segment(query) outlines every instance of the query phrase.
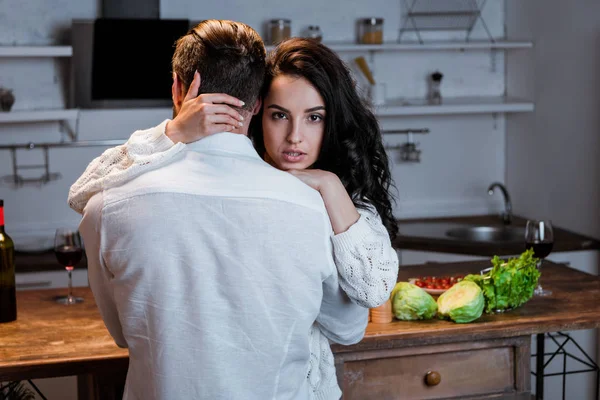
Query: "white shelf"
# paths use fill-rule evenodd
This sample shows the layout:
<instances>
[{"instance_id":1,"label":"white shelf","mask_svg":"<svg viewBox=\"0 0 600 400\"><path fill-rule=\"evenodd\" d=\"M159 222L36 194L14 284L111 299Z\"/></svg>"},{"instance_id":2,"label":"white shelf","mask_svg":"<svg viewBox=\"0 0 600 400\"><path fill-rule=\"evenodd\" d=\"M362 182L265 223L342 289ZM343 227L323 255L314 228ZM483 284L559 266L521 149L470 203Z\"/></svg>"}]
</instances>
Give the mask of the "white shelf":
<instances>
[{"instance_id":1,"label":"white shelf","mask_svg":"<svg viewBox=\"0 0 600 400\"><path fill-rule=\"evenodd\" d=\"M0 46L0 57L72 57L72 46Z\"/></svg>"},{"instance_id":2,"label":"white shelf","mask_svg":"<svg viewBox=\"0 0 600 400\"><path fill-rule=\"evenodd\" d=\"M18 123L39 122L60 121L77 119L79 111L79 109L57 109L55 110L42 110L18 111L0 112L0 123Z\"/></svg>"},{"instance_id":3,"label":"white shelf","mask_svg":"<svg viewBox=\"0 0 600 400\"><path fill-rule=\"evenodd\" d=\"M334 51L339 52L383 51L417 51L440 50L475 50L498 49L525 49L533 47L533 43L526 41L499 41L495 42L483 41L459 42L427 42L423 44L417 43L389 43L378 45L357 44L345 43L323 43ZM267 51L274 49L274 46L267 46Z\"/></svg>"},{"instance_id":4,"label":"white shelf","mask_svg":"<svg viewBox=\"0 0 600 400\"><path fill-rule=\"evenodd\" d=\"M376 116L381 117L389 117L419 115L441 115L464 114L497 113L530 112L534 110L534 103L522 99L499 97L459 97L457 98L444 98L442 105L429 105L422 99L411 99L393 100L383 105L376 106ZM21 111L0 112L0 123L18 123L72 120L78 117L79 109L58 109L56 110L43 110ZM165 111L171 110L164 108Z\"/></svg>"},{"instance_id":5,"label":"white shelf","mask_svg":"<svg viewBox=\"0 0 600 400\"><path fill-rule=\"evenodd\" d=\"M458 97L456 98L443 98L442 104L438 105L432 105L426 104L424 100L420 99L413 100L409 99L391 101L384 105L376 106L376 115L379 117L390 117L420 115L442 115L465 114L498 113L530 112L534 110L534 103L521 99L501 97Z\"/></svg>"}]
</instances>

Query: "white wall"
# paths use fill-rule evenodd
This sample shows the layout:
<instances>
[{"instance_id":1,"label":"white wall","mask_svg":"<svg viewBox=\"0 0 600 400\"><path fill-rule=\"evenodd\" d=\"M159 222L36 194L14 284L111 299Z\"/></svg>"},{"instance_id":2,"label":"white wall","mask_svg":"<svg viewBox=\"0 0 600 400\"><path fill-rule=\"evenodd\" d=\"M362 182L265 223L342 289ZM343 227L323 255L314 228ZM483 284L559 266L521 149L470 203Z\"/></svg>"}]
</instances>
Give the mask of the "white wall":
<instances>
[{"instance_id":1,"label":"white wall","mask_svg":"<svg viewBox=\"0 0 600 400\"><path fill-rule=\"evenodd\" d=\"M559 0L536 0L526 1L508 0L509 20L508 35L531 38L535 44L532 52L509 55L507 68L520 73L509 74L508 90L533 99L537 107L532 114L512 115L507 118L507 182L512 193L516 212L533 217L553 219L555 224L600 239L600 75L600 3L593 1L566 2Z\"/></svg>"},{"instance_id":2,"label":"white wall","mask_svg":"<svg viewBox=\"0 0 600 400\"><path fill-rule=\"evenodd\" d=\"M70 27L71 19L82 18L93 18L97 16L99 0L54 0L50 1L40 0L3 0L0 4L0 45L47 45L59 43L68 37L68 31Z\"/></svg>"},{"instance_id":3,"label":"white wall","mask_svg":"<svg viewBox=\"0 0 600 400\"><path fill-rule=\"evenodd\" d=\"M390 158L394 160L393 175L399 190L399 201L395 211L396 216L449 215L487 213L501 209L501 196L488 197L485 189L494 180L503 180L505 168L505 127L503 115L462 115L445 117L413 117L382 121L383 128L429 127L431 134L416 137L423 151L421 164L399 164L397 152L390 152ZM162 18L188 18L192 20L211 18L226 18L246 22L263 34L263 23L272 18L290 17L293 21L292 33L299 34L306 25L317 24L323 29L325 41L353 42L355 33L354 24L356 19L367 16L385 16L385 40L394 42L397 37L402 10L400 1L377 0L366 3L360 0L322 2L318 0L282 3L274 0L252 1L194 2L187 0L163 0L160 5ZM406 97L424 97L426 90L426 76L437 68L445 74L442 90L443 96L502 95L505 90L504 56L500 51L494 60L487 51L404 52L376 54L373 66L377 79L387 84L389 98ZM51 171L62 173L63 179L45 186L14 189L0 185L0 198L5 198L8 229L16 239L35 233L48 236L57 225L78 223L78 216L67 207L66 198L69 187L91 159L103 152L101 147L51 150ZM0 2L0 44L55 44L60 36L51 33L68 27L69 18L94 18L98 9L96 0L63 0L50 4L43 0L11 1ZM17 100L14 109L53 108L63 107L66 88L64 62L46 59L0 59L0 86L14 87ZM152 126L170 115L170 109L158 110L88 110L81 113L79 131L81 140L126 139L133 130ZM59 140L62 136L57 124L0 125L0 144ZM487 2L484 17L495 38L504 36L504 1ZM0 177L11 173L10 152L0 150ZM40 162L41 152L19 152L19 160L35 163ZM400 144L406 139L404 135L386 135L385 140L389 145ZM487 38L479 23L471 36L476 39ZM464 37L463 32L441 35L445 39ZM349 62L359 54L341 54ZM441 38L439 34L425 35L426 40ZM411 40L414 36L406 34L402 40Z\"/></svg>"},{"instance_id":4,"label":"white wall","mask_svg":"<svg viewBox=\"0 0 600 400\"><path fill-rule=\"evenodd\" d=\"M558 0L507 0L507 36L533 40L534 48L532 52L510 54L507 58L508 77L507 86L509 93L532 99L536 105L534 113L508 116L506 120L507 133L506 172L508 187L512 194L515 212L535 218L551 218L556 225L600 239L600 117L600 79L596 73L600 68L600 3L592 1L565 2ZM556 261L571 261L572 266L597 275L599 262L597 252L554 253L550 258ZM567 379L567 398L593 398L595 390L594 374L569 375ZM598 347L597 335L591 330L573 332L573 336L593 358ZM545 378L545 396L559 399L561 386L559 377ZM556 360L547 372L555 372L563 364ZM568 369L586 369L571 360ZM574 347L567 349L581 358ZM592 257L581 257L589 253ZM553 350L551 344L546 351Z\"/></svg>"}]
</instances>

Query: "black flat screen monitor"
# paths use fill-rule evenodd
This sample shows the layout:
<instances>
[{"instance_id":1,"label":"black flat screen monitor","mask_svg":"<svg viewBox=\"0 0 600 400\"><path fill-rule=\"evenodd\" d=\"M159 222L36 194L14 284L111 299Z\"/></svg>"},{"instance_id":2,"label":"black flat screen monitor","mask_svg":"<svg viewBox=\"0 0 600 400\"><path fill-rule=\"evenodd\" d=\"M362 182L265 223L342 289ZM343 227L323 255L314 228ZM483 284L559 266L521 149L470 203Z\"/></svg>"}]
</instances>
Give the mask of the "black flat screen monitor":
<instances>
[{"instance_id":1,"label":"black flat screen monitor","mask_svg":"<svg viewBox=\"0 0 600 400\"><path fill-rule=\"evenodd\" d=\"M171 99L171 87L172 83L171 62L177 39L188 32L190 25L189 20L161 19L123 19L101 18L94 21L94 28L91 91L92 100L164 100L168 103Z\"/></svg>"}]
</instances>

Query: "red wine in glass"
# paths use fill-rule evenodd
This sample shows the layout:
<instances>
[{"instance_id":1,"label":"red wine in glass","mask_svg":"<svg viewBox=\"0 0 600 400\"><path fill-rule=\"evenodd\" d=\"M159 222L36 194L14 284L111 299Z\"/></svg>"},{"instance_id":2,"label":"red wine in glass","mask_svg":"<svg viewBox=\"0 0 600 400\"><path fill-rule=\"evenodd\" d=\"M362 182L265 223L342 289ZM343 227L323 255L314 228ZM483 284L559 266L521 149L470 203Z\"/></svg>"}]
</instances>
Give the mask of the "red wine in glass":
<instances>
[{"instance_id":1,"label":"red wine in glass","mask_svg":"<svg viewBox=\"0 0 600 400\"><path fill-rule=\"evenodd\" d=\"M525 236L526 250L533 249L534 256L539 259L537 267L541 274L542 261L549 255L552 250L554 241L552 225L549 220L529 220L526 225ZM551 291L543 289L538 280L538 286L534 291L534 295L539 296L548 296L552 294Z\"/></svg>"},{"instance_id":2,"label":"red wine in glass","mask_svg":"<svg viewBox=\"0 0 600 400\"><path fill-rule=\"evenodd\" d=\"M553 243L551 241L550 243L544 242L527 242L526 245L526 250L531 249L533 249L534 253L534 257L542 259L546 258L551 252L553 247Z\"/></svg>"},{"instance_id":3,"label":"red wine in glass","mask_svg":"<svg viewBox=\"0 0 600 400\"><path fill-rule=\"evenodd\" d=\"M60 228L56 230L54 252L59 263L64 266L68 273L68 286L69 290L67 296L57 298L56 301L62 304L70 305L82 302L84 300L78 297L74 297L72 293L72 272L74 268L81 260L83 253L83 249L80 236L77 230L66 228Z\"/></svg>"},{"instance_id":4,"label":"red wine in glass","mask_svg":"<svg viewBox=\"0 0 600 400\"><path fill-rule=\"evenodd\" d=\"M67 270L73 270L74 266L78 264L81 259L83 254L83 250L79 247L73 246L63 245L65 246L60 246L55 249L55 254L59 264L63 265Z\"/></svg>"}]
</instances>

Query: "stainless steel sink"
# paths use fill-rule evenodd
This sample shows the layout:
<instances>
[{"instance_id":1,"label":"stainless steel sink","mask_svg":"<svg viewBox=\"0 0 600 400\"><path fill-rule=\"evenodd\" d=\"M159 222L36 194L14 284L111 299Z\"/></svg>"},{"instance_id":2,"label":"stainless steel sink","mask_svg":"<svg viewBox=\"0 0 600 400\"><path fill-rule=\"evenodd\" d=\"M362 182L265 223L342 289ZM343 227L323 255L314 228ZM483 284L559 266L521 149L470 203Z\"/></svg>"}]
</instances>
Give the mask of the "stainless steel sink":
<instances>
[{"instance_id":1,"label":"stainless steel sink","mask_svg":"<svg viewBox=\"0 0 600 400\"><path fill-rule=\"evenodd\" d=\"M471 241L482 242L524 242L525 229L521 227L507 226L464 226L450 229L446 231L446 236L453 238Z\"/></svg>"}]
</instances>

